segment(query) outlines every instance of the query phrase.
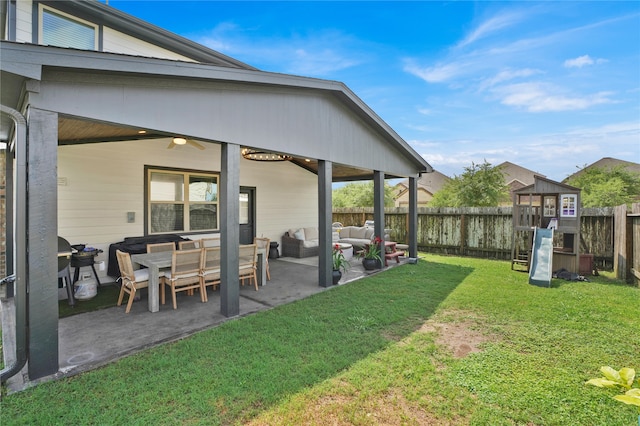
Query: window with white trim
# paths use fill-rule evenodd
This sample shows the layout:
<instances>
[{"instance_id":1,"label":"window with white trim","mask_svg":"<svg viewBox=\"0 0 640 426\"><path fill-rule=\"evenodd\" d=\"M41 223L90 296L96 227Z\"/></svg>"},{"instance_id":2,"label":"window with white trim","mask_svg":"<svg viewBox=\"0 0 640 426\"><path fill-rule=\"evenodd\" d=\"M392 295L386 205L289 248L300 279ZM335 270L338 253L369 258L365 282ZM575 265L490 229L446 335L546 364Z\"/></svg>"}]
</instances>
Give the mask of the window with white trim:
<instances>
[{"instance_id":1,"label":"window with white trim","mask_svg":"<svg viewBox=\"0 0 640 426\"><path fill-rule=\"evenodd\" d=\"M98 44L98 26L89 22L80 19L59 11L40 5L39 12L39 44L88 50L97 50Z\"/></svg>"},{"instance_id":2,"label":"window with white trim","mask_svg":"<svg viewBox=\"0 0 640 426\"><path fill-rule=\"evenodd\" d=\"M561 208L560 217L577 217L577 195L571 194L564 194L560 196L561 200Z\"/></svg>"},{"instance_id":3,"label":"window with white trim","mask_svg":"<svg viewBox=\"0 0 640 426\"><path fill-rule=\"evenodd\" d=\"M218 190L219 174L173 170L162 170L149 168L147 172L148 193L148 218L147 225L149 234L200 231L211 231L218 230Z\"/></svg>"}]
</instances>

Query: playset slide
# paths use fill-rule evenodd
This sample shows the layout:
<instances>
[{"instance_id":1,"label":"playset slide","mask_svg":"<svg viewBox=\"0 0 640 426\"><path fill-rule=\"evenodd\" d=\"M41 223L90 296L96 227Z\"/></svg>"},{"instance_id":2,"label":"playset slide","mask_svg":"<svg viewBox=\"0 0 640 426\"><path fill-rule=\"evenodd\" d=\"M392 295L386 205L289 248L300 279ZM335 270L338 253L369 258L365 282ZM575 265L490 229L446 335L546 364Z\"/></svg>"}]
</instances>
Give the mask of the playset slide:
<instances>
[{"instance_id":1,"label":"playset slide","mask_svg":"<svg viewBox=\"0 0 640 426\"><path fill-rule=\"evenodd\" d=\"M550 287L552 274L553 254L553 228L548 229L542 228L535 228L534 235L529 274L529 283L534 285Z\"/></svg>"}]
</instances>

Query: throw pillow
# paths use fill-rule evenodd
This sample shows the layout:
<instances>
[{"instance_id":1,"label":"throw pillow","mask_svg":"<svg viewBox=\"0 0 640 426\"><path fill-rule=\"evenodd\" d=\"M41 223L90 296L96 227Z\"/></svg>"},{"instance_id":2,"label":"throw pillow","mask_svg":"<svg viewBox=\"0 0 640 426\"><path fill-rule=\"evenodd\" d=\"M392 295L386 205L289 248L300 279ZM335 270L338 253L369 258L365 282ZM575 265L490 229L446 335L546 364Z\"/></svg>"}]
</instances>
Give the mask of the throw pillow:
<instances>
[{"instance_id":1,"label":"throw pillow","mask_svg":"<svg viewBox=\"0 0 640 426\"><path fill-rule=\"evenodd\" d=\"M300 229L294 233L294 237L299 240L305 240L305 236L304 231L303 229Z\"/></svg>"}]
</instances>

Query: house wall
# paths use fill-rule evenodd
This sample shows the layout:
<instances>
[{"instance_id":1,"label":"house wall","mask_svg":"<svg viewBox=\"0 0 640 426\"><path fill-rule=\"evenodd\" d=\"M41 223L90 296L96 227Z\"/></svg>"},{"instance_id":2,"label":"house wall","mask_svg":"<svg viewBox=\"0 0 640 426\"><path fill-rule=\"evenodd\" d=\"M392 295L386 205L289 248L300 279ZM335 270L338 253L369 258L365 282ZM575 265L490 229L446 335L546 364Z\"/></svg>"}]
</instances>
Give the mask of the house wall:
<instances>
[{"instance_id":1,"label":"house wall","mask_svg":"<svg viewBox=\"0 0 640 426\"><path fill-rule=\"evenodd\" d=\"M126 236L144 236L144 165L219 172L220 168L220 145L205 143L206 151L201 151L187 145L168 150L169 139L125 142L117 142L62 146L58 147L58 233L72 244L83 244L104 250L95 260L107 262L109 244L123 240ZM256 188L256 235L268 237L273 241L280 242L282 234L288 229L295 226L318 226L317 176L289 162L263 163L241 159L240 185ZM127 223L127 212L135 212L135 223Z\"/></svg>"},{"instance_id":2,"label":"house wall","mask_svg":"<svg viewBox=\"0 0 640 426\"><path fill-rule=\"evenodd\" d=\"M182 60L192 62L193 60L165 49L127 35L108 27L103 27L103 51L108 52L142 56L166 59ZM16 42L32 43L33 1L29 0L21 0L17 2L16 15Z\"/></svg>"},{"instance_id":3,"label":"house wall","mask_svg":"<svg viewBox=\"0 0 640 426\"><path fill-rule=\"evenodd\" d=\"M417 192L417 207L427 207L429 202L434 197L423 189L419 188ZM395 200L395 207L407 207L408 209L409 203L409 192L406 190L402 191Z\"/></svg>"},{"instance_id":4,"label":"house wall","mask_svg":"<svg viewBox=\"0 0 640 426\"><path fill-rule=\"evenodd\" d=\"M30 0L25 0L16 2L16 42L32 43L32 8L33 2Z\"/></svg>"},{"instance_id":5,"label":"house wall","mask_svg":"<svg viewBox=\"0 0 640 426\"><path fill-rule=\"evenodd\" d=\"M143 56L158 58L180 60L194 62L194 61L186 57L156 46L152 44L135 38L109 28L105 27L103 31L103 51L106 52Z\"/></svg>"}]
</instances>

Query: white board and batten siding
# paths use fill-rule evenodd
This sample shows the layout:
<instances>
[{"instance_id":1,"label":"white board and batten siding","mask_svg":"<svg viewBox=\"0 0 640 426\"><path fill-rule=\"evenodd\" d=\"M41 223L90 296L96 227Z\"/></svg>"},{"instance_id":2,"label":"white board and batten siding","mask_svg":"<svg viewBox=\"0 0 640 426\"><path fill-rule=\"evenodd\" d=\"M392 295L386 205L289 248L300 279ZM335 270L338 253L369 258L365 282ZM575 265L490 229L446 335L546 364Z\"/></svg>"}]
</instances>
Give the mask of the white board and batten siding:
<instances>
[{"instance_id":1,"label":"white board and batten siding","mask_svg":"<svg viewBox=\"0 0 640 426\"><path fill-rule=\"evenodd\" d=\"M16 41L24 43L32 43L32 12L33 2L30 0L25 0L16 2Z\"/></svg>"},{"instance_id":2,"label":"white board and batten siding","mask_svg":"<svg viewBox=\"0 0 640 426\"><path fill-rule=\"evenodd\" d=\"M194 62L192 59L175 53L152 44L130 36L107 27L103 29L103 52L117 53L140 56Z\"/></svg>"},{"instance_id":3,"label":"white board and batten siding","mask_svg":"<svg viewBox=\"0 0 640 426\"><path fill-rule=\"evenodd\" d=\"M192 59L128 35L109 27L103 27L103 46L102 51L112 53L116 53L139 56L194 62ZM33 43L33 0L21 0L16 3L16 41L24 43ZM58 11L55 7L47 6L47 8L68 16L66 13Z\"/></svg>"},{"instance_id":4,"label":"white board and batten siding","mask_svg":"<svg viewBox=\"0 0 640 426\"><path fill-rule=\"evenodd\" d=\"M109 245L122 240L126 237L144 235L144 165L216 172L220 172L220 145L205 143L206 148L203 152L188 145L167 149L170 139L59 146L58 154L58 233L72 244L83 244L104 250L95 260L107 262ZM302 226L318 226L317 176L289 162L263 163L241 159L240 186L256 187L256 235L280 242L282 234L291 227ZM135 212L135 223L127 223L127 212Z\"/></svg>"}]
</instances>

